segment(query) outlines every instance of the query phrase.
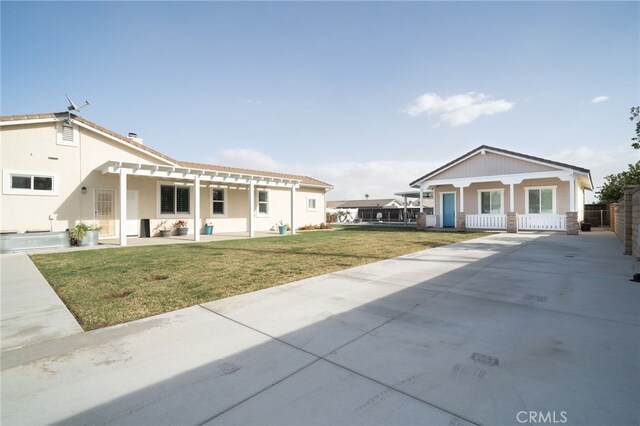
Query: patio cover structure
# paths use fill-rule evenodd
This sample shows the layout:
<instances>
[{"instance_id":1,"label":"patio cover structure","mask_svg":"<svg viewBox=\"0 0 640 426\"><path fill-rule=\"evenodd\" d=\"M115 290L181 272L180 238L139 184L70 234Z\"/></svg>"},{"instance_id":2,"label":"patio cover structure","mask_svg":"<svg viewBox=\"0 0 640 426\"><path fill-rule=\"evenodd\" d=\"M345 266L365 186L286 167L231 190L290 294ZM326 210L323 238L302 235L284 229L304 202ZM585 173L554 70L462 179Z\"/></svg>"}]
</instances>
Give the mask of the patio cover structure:
<instances>
[{"instance_id":1,"label":"patio cover structure","mask_svg":"<svg viewBox=\"0 0 640 426\"><path fill-rule=\"evenodd\" d=\"M291 208L290 215L291 233L295 235L295 199L296 191L300 186L300 180L281 177L272 177L257 175L165 165L132 163L115 161L107 161L100 169L103 174L114 174L119 176L119 210L120 246L127 246L126 223L127 201L127 176L134 176L189 181L193 183L194 188L200 188L202 182L208 182L221 184L246 186L249 190L248 200L249 210L248 220L249 236L254 238L255 234L254 224L255 196L255 186L289 188L291 195ZM195 225L200 223L200 190L194 190L194 208L193 217ZM195 228L194 233L194 241L200 241L200 232Z\"/></svg>"}]
</instances>

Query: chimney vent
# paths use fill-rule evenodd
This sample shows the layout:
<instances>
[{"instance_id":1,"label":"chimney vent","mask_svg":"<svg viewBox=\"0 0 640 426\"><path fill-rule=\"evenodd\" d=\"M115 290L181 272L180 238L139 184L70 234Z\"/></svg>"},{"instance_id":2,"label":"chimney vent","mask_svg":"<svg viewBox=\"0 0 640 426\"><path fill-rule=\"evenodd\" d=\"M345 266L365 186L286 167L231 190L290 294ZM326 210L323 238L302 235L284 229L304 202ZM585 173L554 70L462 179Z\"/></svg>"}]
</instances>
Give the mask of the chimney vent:
<instances>
[{"instance_id":1,"label":"chimney vent","mask_svg":"<svg viewBox=\"0 0 640 426\"><path fill-rule=\"evenodd\" d=\"M129 132L128 134L128 138L135 142L139 144L143 144L143 139L139 137L138 138L138 134L134 132Z\"/></svg>"}]
</instances>

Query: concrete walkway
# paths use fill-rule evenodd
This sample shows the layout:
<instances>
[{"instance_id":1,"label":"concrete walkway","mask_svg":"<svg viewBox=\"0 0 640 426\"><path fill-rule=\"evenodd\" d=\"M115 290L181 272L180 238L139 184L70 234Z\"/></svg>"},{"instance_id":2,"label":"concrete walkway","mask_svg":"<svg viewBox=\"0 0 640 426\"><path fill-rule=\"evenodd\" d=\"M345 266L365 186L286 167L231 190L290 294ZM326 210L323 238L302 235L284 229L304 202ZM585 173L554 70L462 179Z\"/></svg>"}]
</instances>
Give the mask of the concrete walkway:
<instances>
[{"instance_id":1,"label":"concrete walkway","mask_svg":"<svg viewBox=\"0 0 640 426\"><path fill-rule=\"evenodd\" d=\"M82 332L83 330L51 287L25 253L0 254L1 286L0 347L2 351L30 345Z\"/></svg>"},{"instance_id":2,"label":"concrete walkway","mask_svg":"<svg viewBox=\"0 0 640 426\"><path fill-rule=\"evenodd\" d=\"M630 281L635 265L611 232L575 235L500 234L418 253L96 331L69 336L2 353L2 424L343 424L516 424L532 412L567 420L567 424L640 424L640 369L638 361L640 342L640 285Z\"/></svg>"}]
</instances>

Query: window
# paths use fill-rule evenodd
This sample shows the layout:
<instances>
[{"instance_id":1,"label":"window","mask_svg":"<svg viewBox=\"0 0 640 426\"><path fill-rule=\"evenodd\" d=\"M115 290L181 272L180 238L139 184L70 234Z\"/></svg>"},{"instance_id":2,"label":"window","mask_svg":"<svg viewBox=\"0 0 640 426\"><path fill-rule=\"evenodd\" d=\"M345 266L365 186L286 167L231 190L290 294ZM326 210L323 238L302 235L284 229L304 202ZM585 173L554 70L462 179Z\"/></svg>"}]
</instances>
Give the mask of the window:
<instances>
[{"instance_id":1,"label":"window","mask_svg":"<svg viewBox=\"0 0 640 426\"><path fill-rule=\"evenodd\" d=\"M225 215L225 198L226 200L225 193L226 191L223 189L212 189L212 215Z\"/></svg>"},{"instance_id":2,"label":"window","mask_svg":"<svg viewBox=\"0 0 640 426\"><path fill-rule=\"evenodd\" d=\"M31 186L31 177L23 176L19 176L13 175L15 176L11 176L11 188L14 189L32 189Z\"/></svg>"},{"instance_id":3,"label":"window","mask_svg":"<svg viewBox=\"0 0 640 426\"><path fill-rule=\"evenodd\" d=\"M527 213L532 214L550 214L555 213L555 187L541 187L539 188L526 188L527 192L527 196L526 200L527 204Z\"/></svg>"},{"instance_id":4,"label":"window","mask_svg":"<svg viewBox=\"0 0 640 426\"><path fill-rule=\"evenodd\" d=\"M307 198L307 210L310 211L317 211L317 199L315 198L310 198Z\"/></svg>"},{"instance_id":5,"label":"window","mask_svg":"<svg viewBox=\"0 0 640 426\"><path fill-rule=\"evenodd\" d=\"M171 185L160 185L160 214L190 214L190 188L188 187Z\"/></svg>"},{"instance_id":6,"label":"window","mask_svg":"<svg viewBox=\"0 0 640 426\"><path fill-rule=\"evenodd\" d=\"M23 171L3 170L3 193L7 194L28 195L57 195L58 189L58 178L56 173L44 173Z\"/></svg>"},{"instance_id":7,"label":"window","mask_svg":"<svg viewBox=\"0 0 640 426\"><path fill-rule=\"evenodd\" d=\"M268 191L264 190L259 190L258 193L258 213L264 215L268 215L269 211L268 201L269 197L269 195Z\"/></svg>"},{"instance_id":8,"label":"window","mask_svg":"<svg viewBox=\"0 0 640 426\"><path fill-rule=\"evenodd\" d=\"M485 191L480 191L480 210L479 208L481 214L503 214L503 206L502 202L503 196L503 190L487 190Z\"/></svg>"}]
</instances>

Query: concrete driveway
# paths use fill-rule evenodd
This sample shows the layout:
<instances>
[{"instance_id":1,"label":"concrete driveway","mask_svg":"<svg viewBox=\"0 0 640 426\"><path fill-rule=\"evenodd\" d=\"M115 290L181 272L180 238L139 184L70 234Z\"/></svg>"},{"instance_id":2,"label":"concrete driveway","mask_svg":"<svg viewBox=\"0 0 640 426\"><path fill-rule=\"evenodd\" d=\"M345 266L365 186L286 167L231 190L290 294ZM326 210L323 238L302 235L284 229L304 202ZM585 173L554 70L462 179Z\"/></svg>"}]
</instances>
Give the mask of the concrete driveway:
<instances>
[{"instance_id":1,"label":"concrete driveway","mask_svg":"<svg viewBox=\"0 0 640 426\"><path fill-rule=\"evenodd\" d=\"M487 424L552 423L607 425L640 423L640 284L629 281L635 266L613 234L604 232L576 235L500 234L385 261L100 330L64 337L2 352L2 424L415 424Z\"/></svg>"}]
</instances>

